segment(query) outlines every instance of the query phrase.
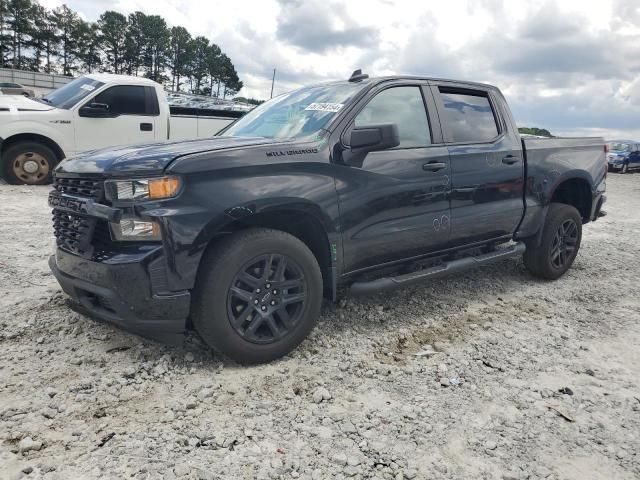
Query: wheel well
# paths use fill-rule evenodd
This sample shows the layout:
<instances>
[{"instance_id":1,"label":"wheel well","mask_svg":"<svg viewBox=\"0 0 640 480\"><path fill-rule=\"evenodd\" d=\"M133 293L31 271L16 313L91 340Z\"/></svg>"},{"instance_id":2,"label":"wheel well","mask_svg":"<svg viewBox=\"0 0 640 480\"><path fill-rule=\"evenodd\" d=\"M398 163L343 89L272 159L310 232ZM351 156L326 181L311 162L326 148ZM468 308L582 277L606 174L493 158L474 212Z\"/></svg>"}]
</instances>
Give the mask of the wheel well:
<instances>
[{"instance_id":1,"label":"wheel well","mask_svg":"<svg viewBox=\"0 0 640 480\"><path fill-rule=\"evenodd\" d=\"M249 228L268 228L283 231L292 235L302 241L309 248L316 258L321 270L325 289L332 289L332 280L330 271L331 259L329 241L325 230L320 221L310 214L294 210L279 210L254 214L241 219L235 220L224 229L224 233L228 234ZM210 243L215 243L222 236L217 236Z\"/></svg>"},{"instance_id":2,"label":"wheel well","mask_svg":"<svg viewBox=\"0 0 640 480\"><path fill-rule=\"evenodd\" d=\"M19 142L36 142L47 146L53 151L59 161L63 159L65 155L63 151L58 144L46 136L28 133L17 134L3 140L2 147L3 151L7 148Z\"/></svg>"},{"instance_id":3,"label":"wheel well","mask_svg":"<svg viewBox=\"0 0 640 480\"><path fill-rule=\"evenodd\" d=\"M552 203L561 203L574 206L579 212L582 218L584 223L588 222L590 218L592 207L592 194L590 186L586 180L577 178L566 180L556 187L551 200Z\"/></svg>"}]
</instances>

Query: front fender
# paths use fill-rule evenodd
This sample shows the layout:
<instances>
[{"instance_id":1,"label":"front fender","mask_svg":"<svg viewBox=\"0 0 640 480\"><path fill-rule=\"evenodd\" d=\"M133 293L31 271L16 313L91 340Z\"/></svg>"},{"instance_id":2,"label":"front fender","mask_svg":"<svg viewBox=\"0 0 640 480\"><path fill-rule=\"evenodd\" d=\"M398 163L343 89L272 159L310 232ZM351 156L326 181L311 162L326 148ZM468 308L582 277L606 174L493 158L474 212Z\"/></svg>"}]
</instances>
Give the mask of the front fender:
<instances>
[{"instance_id":1,"label":"front fender","mask_svg":"<svg viewBox=\"0 0 640 480\"><path fill-rule=\"evenodd\" d=\"M173 291L193 288L201 256L212 240L228 231L232 224L261 214L277 212L285 219L288 213L299 212L311 216L320 223L331 243L338 245L339 214L334 180L328 163L320 170L316 164L313 169L305 168L304 164L296 168L290 164L280 172L276 166L251 168L249 172L240 171L230 172L221 170L183 176L185 184L182 195L174 200L147 205L139 213L160 222L164 231L165 250L167 254L167 265L175 281L171 286Z\"/></svg>"},{"instance_id":2,"label":"front fender","mask_svg":"<svg viewBox=\"0 0 640 480\"><path fill-rule=\"evenodd\" d=\"M74 152L75 148L73 124L71 122L67 123L60 123L68 120L55 119L51 119L51 125L40 121L24 120L14 120L13 116L8 118L1 116L0 120L9 120L5 122L0 121L0 136L5 142L17 135L32 135L44 137L58 145L65 156L69 156Z\"/></svg>"}]
</instances>

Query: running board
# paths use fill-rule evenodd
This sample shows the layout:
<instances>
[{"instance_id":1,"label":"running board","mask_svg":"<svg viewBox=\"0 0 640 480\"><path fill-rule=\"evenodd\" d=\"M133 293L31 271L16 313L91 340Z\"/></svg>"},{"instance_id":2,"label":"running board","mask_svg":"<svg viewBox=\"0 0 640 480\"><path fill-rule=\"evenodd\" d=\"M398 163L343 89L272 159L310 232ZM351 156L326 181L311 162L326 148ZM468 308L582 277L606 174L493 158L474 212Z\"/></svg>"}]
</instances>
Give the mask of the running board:
<instances>
[{"instance_id":1,"label":"running board","mask_svg":"<svg viewBox=\"0 0 640 480\"><path fill-rule=\"evenodd\" d=\"M479 266L487 265L505 259L522 255L526 248L524 242L518 242L506 248L496 250L482 255L454 260L437 266L414 272L394 277L385 277L370 281L364 282L356 282L351 285L350 290L353 295L363 295L406 286L419 282L426 279L434 279L460 272Z\"/></svg>"}]
</instances>

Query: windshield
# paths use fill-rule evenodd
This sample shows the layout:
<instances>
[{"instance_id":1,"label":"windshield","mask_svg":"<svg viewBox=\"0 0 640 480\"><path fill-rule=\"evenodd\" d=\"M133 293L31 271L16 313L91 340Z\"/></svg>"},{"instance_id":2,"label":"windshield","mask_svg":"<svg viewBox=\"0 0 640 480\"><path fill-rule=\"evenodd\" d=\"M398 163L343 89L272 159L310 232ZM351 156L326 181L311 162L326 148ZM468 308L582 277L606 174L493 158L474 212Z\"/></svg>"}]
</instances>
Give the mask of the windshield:
<instances>
[{"instance_id":1,"label":"windshield","mask_svg":"<svg viewBox=\"0 0 640 480\"><path fill-rule=\"evenodd\" d=\"M609 143L608 146L610 151L614 151L631 152L632 148L630 144L620 143Z\"/></svg>"},{"instance_id":2,"label":"windshield","mask_svg":"<svg viewBox=\"0 0 640 480\"><path fill-rule=\"evenodd\" d=\"M350 83L302 88L279 96L255 108L225 130L221 131L219 135L242 137L262 137L278 139L292 139L305 137L315 134L325 127L329 122L363 87L363 83Z\"/></svg>"},{"instance_id":3,"label":"windshield","mask_svg":"<svg viewBox=\"0 0 640 480\"><path fill-rule=\"evenodd\" d=\"M86 77L80 77L43 97L42 101L47 104L58 108L67 109L71 108L105 83Z\"/></svg>"}]
</instances>

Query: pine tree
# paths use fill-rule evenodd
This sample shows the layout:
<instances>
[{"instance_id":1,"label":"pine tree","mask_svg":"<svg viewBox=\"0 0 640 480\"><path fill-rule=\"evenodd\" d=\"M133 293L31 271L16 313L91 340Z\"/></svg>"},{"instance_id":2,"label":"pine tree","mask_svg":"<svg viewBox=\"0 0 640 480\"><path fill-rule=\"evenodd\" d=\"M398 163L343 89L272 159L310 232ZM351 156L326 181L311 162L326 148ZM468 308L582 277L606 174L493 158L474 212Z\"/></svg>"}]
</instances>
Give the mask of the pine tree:
<instances>
[{"instance_id":1,"label":"pine tree","mask_svg":"<svg viewBox=\"0 0 640 480\"><path fill-rule=\"evenodd\" d=\"M193 92L197 94L203 94L203 82L208 74L208 56L210 49L209 40L203 36L197 36L193 42L193 53L189 67L189 74L193 81Z\"/></svg>"},{"instance_id":2,"label":"pine tree","mask_svg":"<svg viewBox=\"0 0 640 480\"><path fill-rule=\"evenodd\" d=\"M128 24L127 17L115 11L105 11L99 18L98 23L101 33L101 41L103 50L106 54L107 64L112 72L116 74L122 73L123 67L123 61L125 54L125 46Z\"/></svg>"},{"instance_id":3,"label":"pine tree","mask_svg":"<svg viewBox=\"0 0 640 480\"><path fill-rule=\"evenodd\" d=\"M64 5L53 10L53 18L57 29L59 33L60 51L60 56L62 63L62 75L72 75L77 69L76 61L79 56L79 48L78 31L81 20L76 13Z\"/></svg>"},{"instance_id":4,"label":"pine tree","mask_svg":"<svg viewBox=\"0 0 640 480\"><path fill-rule=\"evenodd\" d=\"M183 27L178 26L171 29L171 33L169 57L170 57L169 66L172 72L172 81L171 86L172 90L180 91L180 77L187 75L193 51L193 42L190 33Z\"/></svg>"},{"instance_id":5,"label":"pine tree","mask_svg":"<svg viewBox=\"0 0 640 480\"><path fill-rule=\"evenodd\" d=\"M210 93L212 97L214 91L213 84L216 83L218 84L218 92L219 94L220 78L220 69L222 61L222 52L220 48L215 44L211 44L208 49L206 57L207 71L210 78Z\"/></svg>"},{"instance_id":6,"label":"pine tree","mask_svg":"<svg viewBox=\"0 0 640 480\"><path fill-rule=\"evenodd\" d=\"M78 27L79 49L79 58L83 70L90 73L101 63L100 53L101 43L100 30L97 23L91 23L81 22Z\"/></svg>"},{"instance_id":7,"label":"pine tree","mask_svg":"<svg viewBox=\"0 0 640 480\"><path fill-rule=\"evenodd\" d=\"M143 26L146 16L143 12L136 11L128 16L128 28L126 33L124 54L123 57L124 68L128 74L137 76L144 60L142 58L145 45L145 41L143 33Z\"/></svg>"},{"instance_id":8,"label":"pine tree","mask_svg":"<svg viewBox=\"0 0 640 480\"><path fill-rule=\"evenodd\" d=\"M143 59L144 57L145 76L159 83L163 83L166 78L164 73L167 63L167 54L169 49L170 39L170 32L164 19L157 15L144 16L142 27L143 38L145 39Z\"/></svg>"},{"instance_id":9,"label":"pine tree","mask_svg":"<svg viewBox=\"0 0 640 480\"><path fill-rule=\"evenodd\" d=\"M45 63L44 71L47 73L53 73L52 63L54 58L59 55L60 37L59 39L57 25L53 13L47 11L45 17L42 21L38 34L42 37Z\"/></svg>"},{"instance_id":10,"label":"pine tree","mask_svg":"<svg viewBox=\"0 0 640 480\"><path fill-rule=\"evenodd\" d=\"M33 30L32 21L32 4L30 0L9 0L8 5L8 25L12 32L11 42L12 56L12 68L17 69L22 69L27 67L27 60L24 55L27 45L30 40L29 33Z\"/></svg>"},{"instance_id":11,"label":"pine tree","mask_svg":"<svg viewBox=\"0 0 640 480\"><path fill-rule=\"evenodd\" d=\"M9 15L8 8L8 0L0 0L0 68L5 67L10 49L11 45L11 36L8 27L8 19Z\"/></svg>"}]
</instances>

